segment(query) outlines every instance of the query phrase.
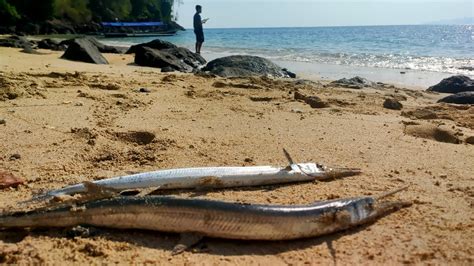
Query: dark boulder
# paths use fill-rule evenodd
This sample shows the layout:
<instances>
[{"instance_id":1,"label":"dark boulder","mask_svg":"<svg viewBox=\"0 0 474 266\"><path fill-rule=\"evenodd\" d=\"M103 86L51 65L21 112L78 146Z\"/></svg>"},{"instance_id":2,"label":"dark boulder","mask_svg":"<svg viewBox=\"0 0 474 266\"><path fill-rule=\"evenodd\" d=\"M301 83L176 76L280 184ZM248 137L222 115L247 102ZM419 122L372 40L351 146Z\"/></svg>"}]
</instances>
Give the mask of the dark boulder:
<instances>
[{"instance_id":1,"label":"dark boulder","mask_svg":"<svg viewBox=\"0 0 474 266\"><path fill-rule=\"evenodd\" d=\"M255 56L249 56L238 55L234 56L230 56L216 59L208 63L202 70L207 71L213 74L223 77L237 77L260 76L270 76L278 78L290 78L292 75L288 71L283 69L269 60L267 59Z\"/></svg>"},{"instance_id":2,"label":"dark boulder","mask_svg":"<svg viewBox=\"0 0 474 266\"><path fill-rule=\"evenodd\" d=\"M151 48L157 50L161 50L174 48L178 48L177 46L169 42L158 39L156 39L154 40L149 42L131 46L126 52L126 54L131 54L136 53L137 49L140 47L146 47Z\"/></svg>"},{"instance_id":3,"label":"dark boulder","mask_svg":"<svg viewBox=\"0 0 474 266\"><path fill-rule=\"evenodd\" d=\"M469 91L467 92L462 92L455 94L449 96L441 99L437 102L441 103L445 103L462 104L474 104L474 91Z\"/></svg>"},{"instance_id":4,"label":"dark boulder","mask_svg":"<svg viewBox=\"0 0 474 266\"><path fill-rule=\"evenodd\" d=\"M192 52L188 49L181 47L176 47L178 48L173 48L161 50L162 51L169 53L173 55L184 62L185 64L189 65L193 68L197 68L202 65L206 64L206 60L200 55Z\"/></svg>"},{"instance_id":5,"label":"dark boulder","mask_svg":"<svg viewBox=\"0 0 474 266\"><path fill-rule=\"evenodd\" d=\"M467 76L461 75L457 75L459 76L454 76L447 78L443 80L438 84L429 88L428 91L431 91L445 93L454 93L470 91L474 91L474 80L473 80Z\"/></svg>"},{"instance_id":6,"label":"dark boulder","mask_svg":"<svg viewBox=\"0 0 474 266\"><path fill-rule=\"evenodd\" d=\"M44 39L38 42L38 48L45 49L53 50L58 51L64 51L68 48L67 47L66 45L61 45L60 42L57 41L52 39Z\"/></svg>"},{"instance_id":7,"label":"dark boulder","mask_svg":"<svg viewBox=\"0 0 474 266\"><path fill-rule=\"evenodd\" d=\"M147 47L142 46L136 48L135 55L135 62L137 65L144 66L155 67L164 69L168 71L174 70L182 72L192 72L193 67L187 64L177 57L168 51L162 50L158 50Z\"/></svg>"},{"instance_id":8,"label":"dark boulder","mask_svg":"<svg viewBox=\"0 0 474 266\"><path fill-rule=\"evenodd\" d=\"M86 38L79 38L74 40L69 44L68 48L63 55L62 58L71 60L76 61L99 64L108 64L108 62L102 55L96 46Z\"/></svg>"},{"instance_id":9,"label":"dark boulder","mask_svg":"<svg viewBox=\"0 0 474 266\"><path fill-rule=\"evenodd\" d=\"M368 87L375 87L379 86L375 83L364 78L357 76L349 79L345 78L331 82L332 85L336 85L342 87L353 89L360 89Z\"/></svg>"},{"instance_id":10,"label":"dark boulder","mask_svg":"<svg viewBox=\"0 0 474 266\"><path fill-rule=\"evenodd\" d=\"M97 47L98 50L102 53L108 53L123 54L128 49L125 47L119 47L106 45L100 42L95 38L94 37L86 36L87 37L83 37L66 40L60 42L60 45L68 46L77 39L85 39Z\"/></svg>"},{"instance_id":11,"label":"dark boulder","mask_svg":"<svg viewBox=\"0 0 474 266\"><path fill-rule=\"evenodd\" d=\"M4 39L0 39L0 46L5 47L21 48L26 49L33 49L33 48L35 45L35 43L22 36L18 36L14 35Z\"/></svg>"},{"instance_id":12,"label":"dark boulder","mask_svg":"<svg viewBox=\"0 0 474 266\"><path fill-rule=\"evenodd\" d=\"M398 101L394 99L389 98L384 101L383 106L384 108L394 110L401 110L403 107L403 105Z\"/></svg>"}]
</instances>

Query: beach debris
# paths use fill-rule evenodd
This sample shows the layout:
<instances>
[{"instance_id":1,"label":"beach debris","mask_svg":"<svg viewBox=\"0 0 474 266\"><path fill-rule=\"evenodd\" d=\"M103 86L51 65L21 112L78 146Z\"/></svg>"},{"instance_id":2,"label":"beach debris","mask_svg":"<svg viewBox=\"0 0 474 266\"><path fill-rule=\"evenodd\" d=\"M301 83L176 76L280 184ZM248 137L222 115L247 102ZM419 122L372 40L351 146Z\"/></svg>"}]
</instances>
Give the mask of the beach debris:
<instances>
[{"instance_id":1,"label":"beach debris","mask_svg":"<svg viewBox=\"0 0 474 266\"><path fill-rule=\"evenodd\" d=\"M17 177L11 173L3 171L0 170L0 189L11 187L16 187L24 183L24 180L18 177Z\"/></svg>"},{"instance_id":2,"label":"beach debris","mask_svg":"<svg viewBox=\"0 0 474 266\"><path fill-rule=\"evenodd\" d=\"M316 96L308 96L300 92L296 91L294 94L294 99L296 100L300 100L311 106L313 108L326 108L330 106L327 102L324 101L320 98Z\"/></svg>"},{"instance_id":3,"label":"beach debris","mask_svg":"<svg viewBox=\"0 0 474 266\"><path fill-rule=\"evenodd\" d=\"M72 227L84 224L92 226L111 228L151 230L165 232L182 233L181 239L172 253L177 254L198 242L203 236L226 239L279 241L321 236L348 229L362 224L369 223L400 209L411 206L412 202L402 201L389 201L383 200L407 188L406 187L380 195L372 197L366 196L317 202L305 205L271 205L249 204L192 198L181 198L157 196L136 197L132 196L121 196L108 199L89 201L83 204L64 205L38 209L26 212L4 213L0 215L0 229L6 230L17 228L43 228L48 227L57 228ZM245 228L245 230L236 230L236 228Z\"/></svg>"},{"instance_id":4,"label":"beach debris","mask_svg":"<svg viewBox=\"0 0 474 266\"><path fill-rule=\"evenodd\" d=\"M21 159L21 155L17 153L15 153L11 155L9 159L12 160L20 160Z\"/></svg>"},{"instance_id":5,"label":"beach debris","mask_svg":"<svg viewBox=\"0 0 474 266\"><path fill-rule=\"evenodd\" d=\"M394 110L400 110L404 107L403 106L400 102L396 100L391 98L386 98L383 104L383 106L384 108Z\"/></svg>"},{"instance_id":6,"label":"beach debris","mask_svg":"<svg viewBox=\"0 0 474 266\"><path fill-rule=\"evenodd\" d=\"M239 55L229 56L216 59L208 63L201 71L209 72L218 76L225 77L239 77L262 76L268 76L276 78L290 78L296 75L265 58L255 56Z\"/></svg>"},{"instance_id":7,"label":"beach debris","mask_svg":"<svg viewBox=\"0 0 474 266\"><path fill-rule=\"evenodd\" d=\"M445 93L457 93L461 92L474 91L474 80L467 76L461 75L456 75L458 76L454 76L444 79L439 83L427 89L427 91L431 91Z\"/></svg>"},{"instance_id":8,"label":"beach debris","mask_svg":"<svg viewBox=\"0 0 474 266\"><path fill-rule=\"evenodd\" d=\"M438 103L444 103L463 104L474 104L474 91L468 91L466 92L460 92L446 97L439 100Z\"/></svg>"},{"instance_id":9,"label":"beach debris","mask_svg":"<svg viewBox=\"0 0 474 266\"><path fill-rule=\"evenodd\" d=\"M88 63L101 64L108 64L108 62L102 55L98 49L89 39L85 38L77 38L70 41L67 49L61 58L75 61L79 61Z\"/></svg>"},{"instance_id":10,"label":"beach debris","mask_svg":"<svg viewBox=\"0 0 474 266\"><path fill-rule=\"evenodd\" d=\"M329 84L352 89L361 89L369 87L378 87L378 84L361 77L357 76L349 79L345 78L343 78L332 82Z\"/></svg>"},{"instance_id":11,"label":"beach debris","mask_svg":"<svg viewBox=\"0 0 474 266\"><path fill-rule=\"evenodd\" d=\"M186 168L162 170L152 172L142 173L94 181L91 183L116 190L140 189L153 187L159 190L180 189L204 189L257 186L301 182L306 182L335 179L360 174L362 170L355 168L333 168L314 163L291 163L286 167L262 166L238 167L214 167ZM72 195L78 193L86 193L87 191L85 184L76 184L35 196L32 200L46 200L56 196L65 195Z\"/></svg>"}]
</instances>

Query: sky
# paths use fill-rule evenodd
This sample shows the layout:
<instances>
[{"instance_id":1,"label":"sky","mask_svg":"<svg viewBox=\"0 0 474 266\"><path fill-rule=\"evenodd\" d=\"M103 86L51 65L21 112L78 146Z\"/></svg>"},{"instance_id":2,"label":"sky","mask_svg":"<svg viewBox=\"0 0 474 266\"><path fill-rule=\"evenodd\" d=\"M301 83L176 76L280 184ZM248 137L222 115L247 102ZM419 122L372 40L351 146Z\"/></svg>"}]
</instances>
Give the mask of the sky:
<instances>
[{"instance_id":1,"label":"sky","mask_svg":"<svg viewBox=\"0 0 474 266\"><path fill-rule=\"evenodd\" d=\"M203 6L202 18L211 18L204 27L211 28L234 28L257 27L300 27L323 26L348 26L371 25L408 25L419 24L463 18L474 17L474 0L197 0L181 0L181 4L174 6L177 13L178 23L187 28L192 28L192 18L195 11L195 5L199 4Z\"/></svg>"}]
</instances>

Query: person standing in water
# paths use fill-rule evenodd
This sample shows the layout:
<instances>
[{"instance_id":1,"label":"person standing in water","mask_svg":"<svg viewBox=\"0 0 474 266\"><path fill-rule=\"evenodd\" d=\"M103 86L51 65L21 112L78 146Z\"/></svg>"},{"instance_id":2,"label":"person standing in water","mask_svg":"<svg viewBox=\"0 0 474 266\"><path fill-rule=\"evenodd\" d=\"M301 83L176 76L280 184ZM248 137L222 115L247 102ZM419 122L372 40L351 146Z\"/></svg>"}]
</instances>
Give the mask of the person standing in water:
<instances>
[{"instance_id":1,"label":"person standing in water","mask_svg":"<svg viewBox=\"0 0 474 266\"><path fill-rule=\"evenodd\" d=\"M202 11L202 7L200 5L196 5L196 12L194 16L194 24L193 22L194 28L194 32L196 36L196 44L195 48L197 54L200 54L201 48L204 41L203 24L207 22L208 19L206 19L202 20L200 15Z\"/></svg>"}]
</instances>

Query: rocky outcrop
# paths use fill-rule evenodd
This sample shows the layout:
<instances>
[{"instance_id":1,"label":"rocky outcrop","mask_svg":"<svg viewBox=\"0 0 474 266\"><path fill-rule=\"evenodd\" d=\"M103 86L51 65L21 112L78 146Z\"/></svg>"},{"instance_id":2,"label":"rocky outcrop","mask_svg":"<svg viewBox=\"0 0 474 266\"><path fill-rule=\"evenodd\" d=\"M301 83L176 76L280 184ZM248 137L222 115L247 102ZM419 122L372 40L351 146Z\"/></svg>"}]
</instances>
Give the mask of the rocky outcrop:
<instances>
[{"instance_id":1,"label":"rocky outcrop","mask_svg":"<svg viewBox=\"0 0 474 266\"><path fill-rule=\"evenodd\" d=\"M445 103L462 104L474 104L474 91L470 91L466 92L463 92L457 93L441 99L437 102L441 103Z\"/></svg>"},{"instance_id":2,"label":"rocky outcrop","mask_svg":"<svg viewBox=\"0 0 474 266\"><path fill-rule=\"evenodd\" d=\"M151 48L157 50L161 50L174 48L178 48L177 46L169 42L158 39L156 39L154 40L149 42L131 46L126 52L126 54L131 54L136 53L137 49L140 47L146 47Z\"/></svg>"},{"instance_id":3,"label":"rocky outcrop","mask_svg":"<svg viewBox=\"0 0 474 266\"><path fill-rule=\"evenodd\" d=\"M357 76L349 79L345 78L331 82L332 85L353 89L362 89L368 87L375 87L378 85L377 84L364 78Z\"/></svg>"},{"instance_id":4,"label":"rocky outcrop","mask_svg":"<svg viewBox=\"0 0 474 266\"><path fill-rule=\"evenodd\" d=\"M467 76L461 75L457 75L459 76L454 76L447 78L443 80L438 84L429 88L428 91L431 91L445 93L456 93L470 91L474 91L474 80L473 80Z\"/></svg>"},{"instance_id":5,"label":"rocky outcrop","mask_svg":"<svg viewBox=\"0 0 474 266\"><path fill-rule=\"evenodd\" d=\"M5 47L21 48L26 49L33 49L34 46L36 46L36 43L27 39L26 37L14 35L7 38L1 39L0 40L0 46Z\"/></svg>"},{"instance_id":6,"label":"rocky outcrop","mask_svg":"<svg viewBox=\"0 0 474 266\"><path fill-rule=\"evenodd\" d=\"M68 48L67 47L66 45L59 44L61 43L57 41L52 39L44 39L38 42L38 48L45 49L53 50L58 51L64 51Z\"/></svg>"},{"instance_id":7,"label":"rocky outcrop","mask_svg":"<svg viewBox=\"0 0 474 266\"><path fill-rule=\"evenodd\" d=\"M91 41L86 38L78 38L69 43L68 48L63 55L62 58L71 60L84 62L98 64L108 64L108 62L102 55L98 49Z\"/></svg>"},{"instance_id":8,"label":"rocky outcrop","mask_svg":"<svg viewBox=\"0 0 474 266\"><path fill-rule=\"evenodd\" d=\"M174 49L164 50L160 50L154 49L144 46L139 46L135 51L135 62L137 65L144 66L155 67L160 68L166 70L163 72L169 72L173 70L183 72L193 72L193 67L187 64L182 60L169 51Z\"/></svg>"},{"instance_id":9,"label":"rocky outcrop","mask_svg":"<svg viewBox=\"0 0 474 266\"><path fill-rule=\"evenodd\" d=\"M295 77L294 73L292 73L280 67L267 59L255 56L247 56L238 55L234 56L230 56L216 59L208 63L202 70L223 77L238 77L261 76L269 76L279 78L286 78Z\"/></svg>"},{"instance_id":10,"label":"rocky outcrop","mask_svg":"<svg viewBox=\"0 0 474 266\"><path fill-rule=\"evenodd\" d=\"M197 68L207 62L201 55L191 52L190 50L182 47L176 47L178 48L173 48L161 50L161 51L166 52L173 55L184 62L186 64L192 67L193 68Z\"/></svg>"},{"instance_id":11,"label":"rocky outcrop","mask_svg":"<svg viewBox=\"0 0 474 266\"><path fill-rule=\"evenodd\" d=\"M62 45L68 46L77 39L85 39L89 42L96 46L98 50L102 53L109 53L122 54L126 52L127 48L125 47L119 47L106 45L100 42L95 38L93 37L87 36L85 37L75 38L73 39L65 40L60 43Z\"/></svg>"}]
</instances>

